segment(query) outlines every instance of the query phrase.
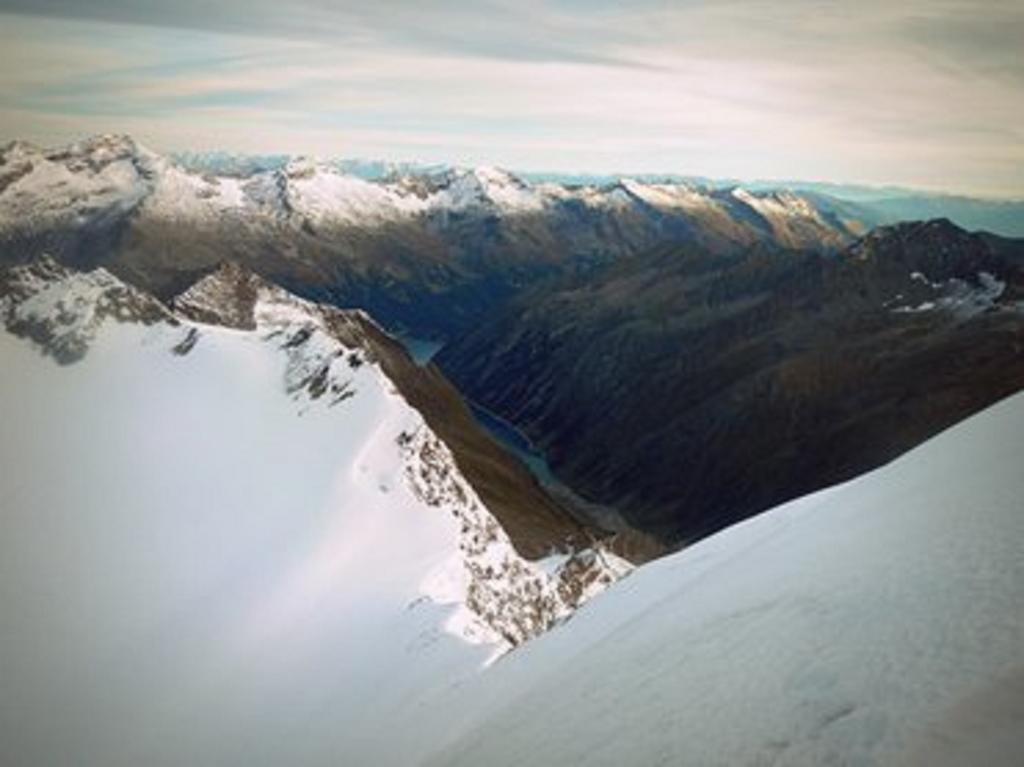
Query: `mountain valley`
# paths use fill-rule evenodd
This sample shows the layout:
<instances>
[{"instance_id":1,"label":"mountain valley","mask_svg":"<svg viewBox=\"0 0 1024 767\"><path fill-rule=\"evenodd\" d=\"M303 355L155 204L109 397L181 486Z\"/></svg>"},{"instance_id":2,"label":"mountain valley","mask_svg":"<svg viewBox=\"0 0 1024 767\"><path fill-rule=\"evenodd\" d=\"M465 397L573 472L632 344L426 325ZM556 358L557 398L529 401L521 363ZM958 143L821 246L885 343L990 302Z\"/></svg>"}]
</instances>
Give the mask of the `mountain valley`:
<instances>
[{"instance_id":1,"label":"mountain valley","mask_svg":"<svg viewBox=\"0 0 1024 767\"><path fill-rule=\"evenodd\" d=\"M517 426L544 451L556 474L587 499L618 509L631 524L671 542L688 542L787 500L851 478L888 461L942 429L1024 387L1024 242L972 235L943 220L878 228L835 256L759 248L726 258L689 246L662 246L582 278L522 296L503 313L445 347L436 360L467 395Z\"/></svg>"},{"instance_id":2,"label":"mountain valley","mask_svg":"<svg viewBox=\"0 0 1024 767\"><path fill-rule=\"evenodd\" d=\"M0 760L3 764L456 766L461 765L1012 765L1020 754L1024 699L1024 505L1024 240L964 229L946 218L891 222L873 200L834 197L828 184L789 189L669 178L536 178L502 170L214 153L163 157L123 135L101 135L51 150L16 141L0 150L0 648Z\"/></svg>"}]
</instances>

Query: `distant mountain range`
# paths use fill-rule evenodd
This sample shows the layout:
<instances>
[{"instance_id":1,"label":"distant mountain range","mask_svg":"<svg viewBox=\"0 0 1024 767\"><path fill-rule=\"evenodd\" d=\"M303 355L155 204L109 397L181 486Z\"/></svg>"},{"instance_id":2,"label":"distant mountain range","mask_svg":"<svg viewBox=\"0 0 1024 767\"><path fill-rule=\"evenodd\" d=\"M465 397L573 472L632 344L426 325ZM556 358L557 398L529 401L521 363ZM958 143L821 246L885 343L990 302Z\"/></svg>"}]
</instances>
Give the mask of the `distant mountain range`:
<instances>
[{"instance_id":1,"label":"distant mountain range","mask_svg":"<svg viewBox=\"0 0 1024 767\"><path fill-rule=\"evenodd\" d=\"M684 185L717 190L740 188L760 192L792 191L831 199L832 204L847 203L849 211L871 226L910 220L945 218L968 230L982 230L1009 237L1024 237L1024 200L992 199L958 194L926 191L893 185L877 186L794 180L746 180L675 174L594 174L527 171L514 174L533 184L552 183L569 186L612 186L624 180L632 180L646 184ZM193 172L240 176L284 168L293 157L286 155L251 155L222 152L182 152L170 155L176 163ZM343 172L369 180L378 180L410 175L435 175L451 169L451 165L354 159L338 159L328 163Z\"/></svg>"},{"instance_id":2,"label":"distant mountain range","mask_svg":"<svg viewBox=\"0 0 1024 767\"><path fill-rule=\"evenodd\" d=\"M583 271L665 242L690 242L723 254L759 243L820 250L839 250L869 225L793 192L751 192L741 189L717 190L683 184L648 184L626 180L605 187L533 184L496 168L454 169L368 181L329 164L299 159L241 176L191 172L121 136L104 136L50 151L15 141L0 151L0 259L13 264L45 252L75 267L101 266L160 297L170 296L225 260L234 260L305 297L365 309L391 329L414 328L421 336L447 338L475 325L481 317L524 287L548 278Z\"/></svg>"}]
</instances>

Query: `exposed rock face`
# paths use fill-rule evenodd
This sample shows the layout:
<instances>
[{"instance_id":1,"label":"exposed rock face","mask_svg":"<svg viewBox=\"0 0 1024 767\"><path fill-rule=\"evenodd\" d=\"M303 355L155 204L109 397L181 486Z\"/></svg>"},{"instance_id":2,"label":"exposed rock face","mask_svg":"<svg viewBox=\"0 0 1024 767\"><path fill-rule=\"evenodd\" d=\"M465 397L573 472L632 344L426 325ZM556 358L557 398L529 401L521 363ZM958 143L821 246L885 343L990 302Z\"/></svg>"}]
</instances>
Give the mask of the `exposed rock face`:
<instances>
[{"instance_id":1,"label":"exposed rock face","mask_svg":"<svg viewBox=\"0 0 1024 767\"><path fill-rule=\"evenodd\" d=\"M585 549L550 553L551 567L539 567L518 555L503 529L478 499L477 495L457 470L455 459L442 441L425 428L412 433L399 435L399 441L407 460L407 478L417 495L428 505L450 510L460 524L459 546L463 559L456 574L445 573L428 590L428 595L438 599L455 582L464 584L466 620L457 621L468 638L475 638L481 630L495 634L511 646L515 646L545 631L630 570L625 562L594 544Z\"/></svg>"},{"instance_id":2,"label":"exposed rock face","mask_svg":"<svg viewBox=\"0 0 1024 767\"><path fill-rule=\"evenodd\" d=\"M503 316L444 349L438 361L467 394L514 423L545 450L556 474L587 497L619 508L633 524L673 541L690 541L785 500L849 478L885 462L951 424L1024 387L1024 287L1020 244L970 235L942 220L880 228L835 257L758 249L726 259L695 248L664 248L609 268L594 277L524 298Z\"/></svg>"},{"instance_id":3,"label":"exposed rock face","mask_svg":"<svg viewBox=\"0 0 1024 767\"><path fill-rule=\"evenodd\" d=\"M462 169L369 181L347 175L331 164L296 159L279 168L238 177L192 173L120 136L102 136L61 149L49 150L14 143L0 151L0 263L22 263L46 251L63 263L90 268L99 266L167 301L221 263L232 260L307 298L366 310L386 327L413 328L421 336L447 337L474 326L485 313L526 286L550 277L588 269L665 242L693 242L722 253L762 242L832 251L849 242L862 223L840 217L796 194L711 189L683 184L654 184L629 181L603 186L532 184L495 168Z\"/></svg>"},{"instance_id":4,"label":"exposed rock face","mask_svg":"<svg viewBox=\"0 0 1024 767\"><path fill-rule=\"evenodd\" d=\"M197 322L220 325L236 329L251 330L256 328L255 308L261 290L271 290L269 284L233 261L220 266L211 276L200 280L186 291L173 299L172 304L176 312Z\"/></svg>"}]
</instances>

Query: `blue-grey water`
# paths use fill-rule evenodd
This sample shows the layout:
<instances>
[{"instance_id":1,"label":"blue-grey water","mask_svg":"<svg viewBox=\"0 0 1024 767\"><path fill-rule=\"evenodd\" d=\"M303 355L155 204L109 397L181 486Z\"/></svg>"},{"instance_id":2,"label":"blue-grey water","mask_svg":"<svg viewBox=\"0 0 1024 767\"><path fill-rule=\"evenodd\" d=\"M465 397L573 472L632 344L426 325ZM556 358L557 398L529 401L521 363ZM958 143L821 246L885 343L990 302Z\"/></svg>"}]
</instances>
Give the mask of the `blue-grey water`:
<instances>
[{"instance_id":1,"label":"blue-grey water","mask_svg":"<svg viewBox=\"0 0 1024 767\"><path fill-rule=\"evenodd\" d=\"M504 447L522 461L540 484L565 504L567 509L586 524L593 524L608 530L624 529L625 524L615 510L584 500L555 476L545 456L513 425L488 410L467 401L472 413L480 425ZM427 340L403 334L396 335L418 366L428 365L443 346L442 342Z\"/></svg>"},{"instance_id":2,"label":"blue-grey water","mask_svg":"<svg viewBox=\"0 0 1024 767\"><path fill-rule=\"evenodd\" d=\"M524 462L542 485L551 486L558 484L558 480L552 472L544 455L536 449L522 433L509 423L483 408L470 403L470 407L478 422L494 437L511 452Z\"/></svg>"},{"instance_id":3,"label":"blue-grey water","mask_svg":"<svg viewBox=\"0 0 1024 767\"><path fill-rule=\"evenodd\" d=\"M615 532L627 530L628 526L618 511L611 507L586 500L554 475L545 457L521 432L508 422L483 408L469 403L471 409L478 422L497 440L524 463L540 484L546 488L550 494L562 503L563 507L582 523Z\"/></svg>"},{"instance_id":4,"label":"blue-grey water","mask_svg":"<svg viewBox=\"0 0 1024 767\"><path fill-rule=\"evenodd\" d=\"M552 486L558 483L544 457L519 430L501 418L478 406L469 402L472 413L481 425L504 446L522 460L541 483L548 486ZM429 340L398 333L397 337L417 365L424 366L428 364L443 346L443 342Z\"/></svg>"},{"instance_id":5,"label":"blue-grey water","mask_svg":"<svg viewBox=\"0 0 1024 767\"><path fill-rule=\"evenodd\" d=\"M405 347L407 351L417 365L422 366L427 365L440 350L444 346L443 342L417 338L400 334L397 338Z\"/></svg>"}]
</instances>

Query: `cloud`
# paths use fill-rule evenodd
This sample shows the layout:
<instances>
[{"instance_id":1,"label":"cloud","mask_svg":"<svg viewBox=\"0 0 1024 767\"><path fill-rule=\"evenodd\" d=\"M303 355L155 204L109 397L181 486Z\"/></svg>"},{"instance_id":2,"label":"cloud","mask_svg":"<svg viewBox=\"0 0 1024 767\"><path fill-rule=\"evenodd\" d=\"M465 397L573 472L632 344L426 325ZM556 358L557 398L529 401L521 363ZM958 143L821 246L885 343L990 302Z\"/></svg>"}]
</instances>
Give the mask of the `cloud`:
<instances>
[{"instance_id":1,"label":"cloud","mask_svg":"<svg viewBox=\"0 0 1024 767\"><path fill-rule=\"evenodd\" d=\"M233 0L212 4L202 0L177 0L173 3L151 0L0 0L0 12L58 18L88 20L248 36L305 40L332 45L392 46L426 53L526 61L570 61L640 66L644 64L617 57L611 51L621 33L536 3L483 0L468 4L459 0L390 0L386 3L309 0L282 2L275 0Z\"/></svg>"},{"instance_id":2,"label":"cloud","mask_svg":"<svg viewBox=\"0 0 1024 767\"><path fill-rule=\"evenodd\" d=\"M433 161L486 162L531 169L668 172L901 183L993 193L1024 195L1024 78L1016 41L1024 21L1020 3L947 0L864 1L856 5L811 0L617 3L575 0L473 3L437 2L343 3L323 0L223 2L212 8L195 0L173 3L114 0L0 0L0 9L22 14L0 17L0 133L58 140L98 129L129 130L165 149L224 146L239 150L366 154Z\"/></svg>"}]
</instances>

